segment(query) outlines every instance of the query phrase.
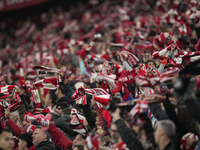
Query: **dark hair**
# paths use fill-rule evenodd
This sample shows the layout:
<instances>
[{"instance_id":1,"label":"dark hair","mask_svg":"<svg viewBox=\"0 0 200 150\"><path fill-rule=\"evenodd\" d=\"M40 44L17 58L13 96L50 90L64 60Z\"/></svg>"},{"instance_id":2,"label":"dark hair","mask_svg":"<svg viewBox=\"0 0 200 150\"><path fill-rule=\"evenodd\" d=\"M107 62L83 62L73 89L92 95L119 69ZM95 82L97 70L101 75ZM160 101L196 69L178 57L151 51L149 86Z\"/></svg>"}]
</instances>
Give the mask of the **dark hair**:
<instances>
[{"instance_id":1,"label":"dark hair","mask_svg":"<svg viewBox=\"0 0 200 150\"><path fill-rule=\"evenodd\" d=\"M33 147L32 138L32 133L28 132L30 133L23 133L19 136L19 140L20 138L21 140L26 142L27 144L27 146L29 149L32 145Z\"/></svg>"},{"instance_id":2,"label":"dark hair","mask_svg":"<svg viewBox=\"0 0 200 150\"><path fill-rule=\"evenodd\" d=\"M70 105L65 102L60 102L62 103L58 103L56 107L56 109L59 105L61 108L62 110L63 108L63 110L71 106L68 106Z\"/></svg>"},{"instance_id":3,"label":"dark hair","mask_svg":"<svg viewBox=\"0 0 200 150\"><path fill-rule=\"evenodd\" d=\"M51 99L53 104L55 105L56 104L57 96L55 93L55 90L49 90L50 98Z\"/></svg>"},{"instance_id":4,"label":"dark hair","mask_svg":"<svg viewBox=\"0 0 200 150\"><path fill-rule=\"evenodd\" d=\"M63 89L61 85L59 85L58 89L60 90L63 95L64 93Z\"/></svg>"},{"instance_id":5,"label":"dark hair","mask_svg":"<svg viewBox=\"0 0 200 150\"><path fill-rule=\"evenodd\" d=\"M198 134L198 130L195 125L194 121L193 121L191 116L190 115L187 107L183 102L179 102L176 106L178 114L178 115L182 121L183 120L185 123L185 125L189 132L191 132L195 134Z\"/></svg>"},{"instance_id":6,"label":"dark hair","mask_svg":"<svg viewBox=\"0 0 200 150\"><path fill-rule=\"evenodd\" d=\"M78 112L83 113L83 111L80 107L80 104L76 104L76 102L73 106L73 108L75 108Z\"/></svg>"},{"instance_id":7,"label":"dark hair","mask_svg":"<svg viewBox=\"0 0 200 150\"><path fill-rule=\"evenodd\" d=\"M71 108L69 106L67 109L66 107L63 111L63 114L70 115L71 113Z\"/></svg>"},{"instance_id":8,"label":"dark hair","mask_svg":"<svg viewBox=\"0 0 200 150\"><path fill-rule=\"evenodd\" d=\"M145 61L145 64L148 64L149 62L153 62L156 67L156 64L154 60L152 59L147 59L149 60Z\"/></svg>"},{"instance_id":9,"label":"dark hair","mask_svg":"<svg viewBox=\"0 0 200 150\"><path fill-rule=\"evenodd\" d=\"M84 150L84 145L82 145L78 144L80 145L76 145L75 144L74 149L75 147L79 149L77 150Z\"/></svg>"},{"instance_id":10,"label":"dark hair","mask_svg":"<svg viewBox=\"0 0 200 150\"><path fill-rule=\"evenodd\" d=\"M67 102L68 102L68 100L66 96L64 96L62 97L57 100L56 99L56 103Z\"/></svg>"},{"instance_id":11,"label":"dark hair","mask_svg":"<svg viewBox=\"0 0 200 150\"><path fill-rule=\"evenodd\" d=\"M56 114L51 112L48 114L51 114L51 121L54 121L60 117Z\"/></svg>"},{"instance_id":12,"label":"dark hair","mask_svg":"<svg viewBox=\"0 0 200 150\"><path fill-rule=\"evenodd\" d=\"M86 140L87 136L84 134L82 134L78 133L80 134L82 138Z\"/></svg>"},{"instance_id":13,"label":"dark hair","mask_svg":"<svg viewBox=\"0 0 200 150\"><path fill-rule=\"evenodd\" d=\"M9 129L2 129L0 130L0 134L1 136L3 132L8 132L13 134L11 130Z\"/></svg>"}]
</instances>

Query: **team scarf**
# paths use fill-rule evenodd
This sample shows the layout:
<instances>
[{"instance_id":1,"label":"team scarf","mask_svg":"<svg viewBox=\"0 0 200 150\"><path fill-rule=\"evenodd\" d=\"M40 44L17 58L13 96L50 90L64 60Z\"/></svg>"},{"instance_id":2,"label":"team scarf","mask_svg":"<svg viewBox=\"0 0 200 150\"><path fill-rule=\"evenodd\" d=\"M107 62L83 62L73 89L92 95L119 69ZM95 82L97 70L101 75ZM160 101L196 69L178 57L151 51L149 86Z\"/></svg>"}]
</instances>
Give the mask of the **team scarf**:
<instances>
[{"instance_id":1,"label":"team scarf","mask_svg":"<svg viewBox=\"0 0 200 150\"><path fill-rule=\"evenodd\" d=\"M138 64L139 60L136 56L131 53L127 51L123 51L122 50L121 55L125 61L127 61L129 65L133 68L134 68L134 66Z\"/></svg>"},{"instance_id":2,"label":"team scarf","mask_svg":"<svg viewBox=\"0 0 200 150\"><path fill-rule=\"evenodd\" d=\"M15 89L14 88L18 86L14 85L0 85L0 99L4 99L7 98L12 97L15 91Z\"/></svg>"},{"instance_id":3,"label":"team scarf","mask_svg":"<svg viewBox=\"0 0 200 150\"><path fill-rule=\"evenodd\" d=\"M193 133L188 133L186 134L182 137L182 138L180 142L181 146L181 149L184 150L193 150L193 148L191 147L186 146L186 139L189 138L194 138L196 142L197 140L198 142L198 136Z\"/></svg>"},{"instance_id":4,"label":"team scarf","mask_svg":"<svg viewBox=\"0 0 200 150\"><path fill-rule=\"evenodd\" d=\"M183 50L184 51L182 51L178 54L174 56L177 58L181 58L188 61L188 63L191 63L196 61L200 59L200 51L192 52L187 52Z\"/></svg>"},{"instance_id":5,"label":"team scarf","mask_svg":"<svg viewBox=\"0 0 200 150\"><path fill-rule=\"evenodd\" d=\"M53 90L57 89L57 84L58 86L57 79L56 77L53 78L48 78L40 80L37 81L33 83L34 85L40 87L41 88Z\"/></svg>"},{"instance_id":6,"label":"team scarf","mask_svg":"<svg viewBox=\"0 0 200 150\"><path fill-rule=\"evenodd\" d=\"M122 82L128 84L133 84L135 81L135 77L137 74L134 68L133 70L129 71L125 71L120 77L118 80L118 82Z\"/></svg>"},{"instance_id":7,"label":"team scarf","mask_svg":"<svg viewBox=\"0 0 200 150\"><path fill-rule=\"evenodd\" d=\"M180 68L181 67L182 59L180 59L177 61L171 59L167 57L159 57L160 62L166 66L163 68L167 69L166 68L176 67Z\"/></svg>"},{"instance_id":8,"label":"team scarf","mask_svg":"<svg viewBox=\"0 0 200 150\"><path fill-rule=\"evenodd\" d=\"M86 133L87 130L83 124L84 124L84 119L86 118L78 114L77 110L73 108L72 110L71 108L71 112L72 118L69 122L70 123L69 127L73 129L75 131L81 134L84 133Z\"/></svg>"},{"instance_id":9,"label":"team scarf","mask_svg":"<svg viewBox=\"0 0 200 150\"><path fill-rule=\"evenodd\" d=\"M96 134L90 133L88 133L88 135L86 139L88 149L91 150L98 150L100 148L101 134L97 133Z\"/></svg>"},{"instance_id":10,"label":"team scarf","mask_svg":"<svg viewBox=\"0 0 200 150\"><path fill-rule=\"evenodd\" d=\"M4 113L6 109L9 109L11 113L12 112L16 111L21 105L22 107L23 101L15 102L15 103L10 105L6 102L3 100L1 100L0 103L0 120L2 128L6 128L5 120L4 117L5 113Z\"/></svg>"},{"instance_id":11,"label":"team scarf","mask_svg":"<svg viewBox=\"0 0 200 150\"><path fill-rule=\"evenodd\" d=\"M142 125L144 122L144 120L141 115L145 113L146 113L146 112L148 108L148 103L145 101L138 101L136 105L132 109L129 113L129 115L131 119L131 125Z\"/></svg>"},{"instance_id":12,"label":"team scarf","mask_svg":"<svg viewBox=\"0 0 200 150\"><path fill-rule=\"evenodd\" d=\"M148 50L150 50L152 54L154 51L154 44L153 44L149 42L138 43L140 42L134 44L135 46L134 51L135 49L135 54L136 54L140 53L139 54L143 53Z\"/></svg>"},{"instance_id":13,"label":"team scarf","mask_svg":"<svg viewBox=\"0 0 200 150\"><path fill-rule=\"evenodd\" d=\"M154 86L169 80L173 79L174 72L175 73L179 72L179 69L178 68L174 68L174 69L167 71L159 75L149 77L147 76L140 75L136 76L136 84L140 86L145 86L154 87Z\"/></svg>"},{"instance_id":14,"label":"team scarf","mask_svg":"<svg viewBox=\"0 0 200 150\"><path fill-rule=\"evenodd\" d=\"M58 75L61 71L59 69L51 68L43 66L35 66L32 68L39 79L40 78L48 77L55 74ZM58 79L59 81L60 83L62 81L60 75Z\"/></svg>"},{"instance_id":15,"label":"team scarf","mask_svg":"<svg viewBox=\"0 0 200 150\"><path fill-rule=\"evenodd\" d=\"M87 103L86 95L85 94L93 95L97 94L95 95L108 95L109 93L103 89L101 88L85 89L84 88L80 86L74 93L72 96L72 98L74 101L78 101L79 104L86 105ZM96 102L98 107L101 108L103 107L100 103Z\"/></svg>"},{"instance_id":16,"label":"team scarf","mask_svg":"<svg viewBox=\"0 0 200 150\"><path fill-rule=\"evenodd\" d=\"M119 82L113 78L107 75L100 72L99 74L98 72L98 76L102 78L105 82L117 90L111 90L112 94L116 93L117 92L121 92L123 96L124 101L125 100L128 99L129 93L129 91L126 85L124 84L126 83L120 82Z\"/></svg>"},{"instance_id":17,"label":"team scarf","mask_svg":"<svg viewBox=\"0 0 200 150\"><path fill-rule=\"evenodd\" d=\"M145 101L149 104L158 102L162 101L166 99L166 97L160 94L154 94L156 93L149 95L148 95L144 97L140 98L125 102L119 103L116 105L119 107L134 106L137 102L144 101Z\"/></svg>"}]
</instances>

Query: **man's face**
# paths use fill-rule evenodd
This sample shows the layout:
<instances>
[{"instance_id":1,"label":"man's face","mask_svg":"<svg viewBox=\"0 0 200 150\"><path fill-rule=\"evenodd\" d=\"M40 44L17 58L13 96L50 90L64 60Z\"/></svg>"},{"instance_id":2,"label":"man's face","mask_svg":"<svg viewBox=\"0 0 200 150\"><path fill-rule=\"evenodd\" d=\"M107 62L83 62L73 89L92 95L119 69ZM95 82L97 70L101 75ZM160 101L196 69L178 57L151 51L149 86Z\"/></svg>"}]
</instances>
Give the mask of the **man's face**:
<instances>
[{"instance_id":1,"label":"man's face","mask_svg":"<svg viewBox=\"0 0 200 150\"><path fill-rule=\"evenodd\" d=\"M148 65L148 67L155 69L155 65L154 62L149 62Z\"/></svg>"},{"instance_id":2,"label":"man's face","mask_svg":"<svg viewBox=\"0 0 200 150\"><path fill-rule=\"evenodd\" d=\"M60 106L57 106L56 110L54 111L60 116L62 116L63 111Z\"/></svg>"},{"instance_id":3,"label":"man's face","mask_svg":"<svg viewBox=\"0 0 200 150\"><path fill-rule=\"evenodd\" d=\"M9 118L16 123L19 117L20 116L15 115L12 113L11 112Z\"/></svg>"},{"instance_id":4,"label":"man's face","mask_svg":"<svg viewBox=\"0 0 200 150\"><path fill-rule=\"evenodd\" d=\"M19 139L18 146L18 150L24 150L25 146L26 148L27 143L26 142L21 140L22 139Z\"/></svg>"},{"instance_id":5,"label":"man's face","mask_svg":"<svg viewBox=\"0 0 200 150\"><path fill-rule=\"evenodd\" d=\"M46 141L46 136L47 135L43 134L42 130L37 128L34 132L32 136L33 138L33 142L34 146L36 146L43 141Z\"/></svg>"},{"instance_id":6,"label":"man's face","mask_svg":"<svg viewBox=\"0 0 200 150\"><path fill-rule=\"evenodd\" d=\"M44 100L45 104L45 106L48 106L46 107L50 106L51 101L50 98L50 94L48 93L45 98L45 102Z\"/></svg>"},{"instance_id":7,"label":"man's face","mask_svg":"<svg viewBox=\"0 0 200 150\"><path fill-rule=\"evenodd\" d=\"M111 141L113 144L118 142L118 140L120 136L117 130L117 126L114 124L112 124L110 128L110 131Z\"/></svg>"},{"instance_id":8,"label":"man's face","mask_svg":"<svg viewBox=\"0 0 200 150\"><path fill-rule=\"evenodd\" d=\"M3 131L1 136L0 134L0 147L3 149L9 150L13 150L14 146L14 141L12 133L4 131Z\"/></svg>"},{"instance_id":9,"label":"man's face","mask_svg":"<svg viewBox=\"0 0 200 150\"><path fill-rule=\"evenodd\" d=\"M160 125L158 125L155 132L154 133L155 143L158 144L159 143L160 135Z\"/></svg>"},{"instance_id":10,"label":"man's face","mask_svg":"<svg viewBox=\"0 0 200 150\"><path fill-rule=\"evenodd\" d=\"M86 142L86 140L82 138L83 137L79 134L78 134L73 141L72 147L73 149L75 145L81 144L85 144Z\"/></svg>"}]
</instances>

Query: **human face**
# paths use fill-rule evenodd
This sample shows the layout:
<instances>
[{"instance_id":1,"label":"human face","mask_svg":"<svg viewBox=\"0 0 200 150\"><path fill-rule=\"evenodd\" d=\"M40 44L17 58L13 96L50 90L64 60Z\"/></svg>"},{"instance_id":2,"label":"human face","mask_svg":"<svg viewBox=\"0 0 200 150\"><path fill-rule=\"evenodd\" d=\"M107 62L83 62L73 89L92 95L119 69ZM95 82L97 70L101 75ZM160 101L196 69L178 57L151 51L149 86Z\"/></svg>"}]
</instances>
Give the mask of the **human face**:
<instances>
[{"instance_id":1,"label":"human face","mask_svg":"<svg viewBox=\"0 0 200 150\"><path fill-rule=\"evenodd\" d=\"M55 111L59 116L62 116L63 111L60 106L58 106Z\"/></svg>"},{"instance_id":2,"label":"human face","mask_svg":"<svg viewBox=\"0 0 200 150\"><path fill-rule=\"evenodd\" d=\"M0 137L0 147L3 149L9 150L13 150L14 146L14 141L12 133L4 131L3 131L1 136Z\"/></svg>"},{"instance_id":3,"label":"human face","mask_svg":"<svg viewBox=\"0 0 200 150\"><path fill-rule=\"evenodd\" d=\"M149 62L148 64L148 68L149 67L153 69L155 69L155 65L154 62Z\"/></svg>"},{"instance_id":4,"label":"human face","mask_svg":"<svg viewBox=\"0 0 200 150\"><path fill-rule=\"evenodd\" d=\"M111 141L113 144L118 142L118 140L120 136L117 130L117 126L114 124L112 124L110 128L110 131Z\"/></svg>"},{"instance_id":5,"label":"human face","mask_svg":"<svg viewBox=\"0 0 200 150\"><path fill-rule=\"evenodd\" d=\"M37 128L34 132L32 136L33 138L33 142L34 146L36 146L40 143L44 141L46 141L46 135L44 134L43 133L41 129Z\"/></svg>"},{"instance_id":6,"label":"human face","mask_svg":"<svg viewBox=\"0 0 200 150\"><path fill-rule=\"evenodd\" d=\"M72 146L73 149L75 145L84 144L86 143L86 140L82 138L83 137L79 134L78 134L73 141Z\"/></svg>"},{"instance_id":7,"label":"human face","mask_svg":"<svg viewBox=\"0 0 200 150\"><path fill-rule=\"evenodd\" d=\"M44 101L45 105L45 106L49 107L51 102L50 98L50 94L48 93L46 96Z\"/></svg>"},{"instance_id":8,"label":"human face","mask_svg":"<svg viewBox=\"0 0 200 150\"><path fill-rule=\"evenodd\" d=\"M155 143L158 144L159 144L160 138L160 125L158 125L155 132L154 133Z\"/></svg>"},{"instance_id":9,"label":"human face","mask_svg":"<svg viewBox=\"0 0 200 150\"><path fill-rule=\"evenodd\" d=\"M18 146L18 150L24 150L27 144L26 142L21 140L22 139L19 139Z\"/></svg>"}]
</instances>

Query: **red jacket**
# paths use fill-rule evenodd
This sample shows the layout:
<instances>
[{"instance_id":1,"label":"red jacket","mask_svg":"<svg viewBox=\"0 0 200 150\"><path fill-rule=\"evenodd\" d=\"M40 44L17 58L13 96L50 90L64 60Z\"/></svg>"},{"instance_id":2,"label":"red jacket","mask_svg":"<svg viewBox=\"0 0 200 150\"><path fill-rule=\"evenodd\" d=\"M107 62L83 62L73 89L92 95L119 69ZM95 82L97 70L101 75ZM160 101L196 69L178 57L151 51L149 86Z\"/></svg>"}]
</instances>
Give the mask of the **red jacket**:
<instances>
[{"instance_id":1,"label":"red jacket","mask_svg":"<svg viewBox=\"0 0 200 150\"><path fill-rule=\"evenodd\" d=\"M6 122L6 124L13 132L16 137L19 137L21 135L22 131L20 127L13 121L10 119Z\"/></svg>"},{"instance_id":2,"label":"red jacket","mask_svg":"<svg viewBox=\"0 0 200 150\"><path fill-rule=\"evenodd\" d=\"M49 127L48 131L51 136L54 140L54 143L64 150L68 150L68 148L72 145L72 141L66 137L65 136L55 125L51 123L49 126Z\"/></svg>"}]
</instances>

